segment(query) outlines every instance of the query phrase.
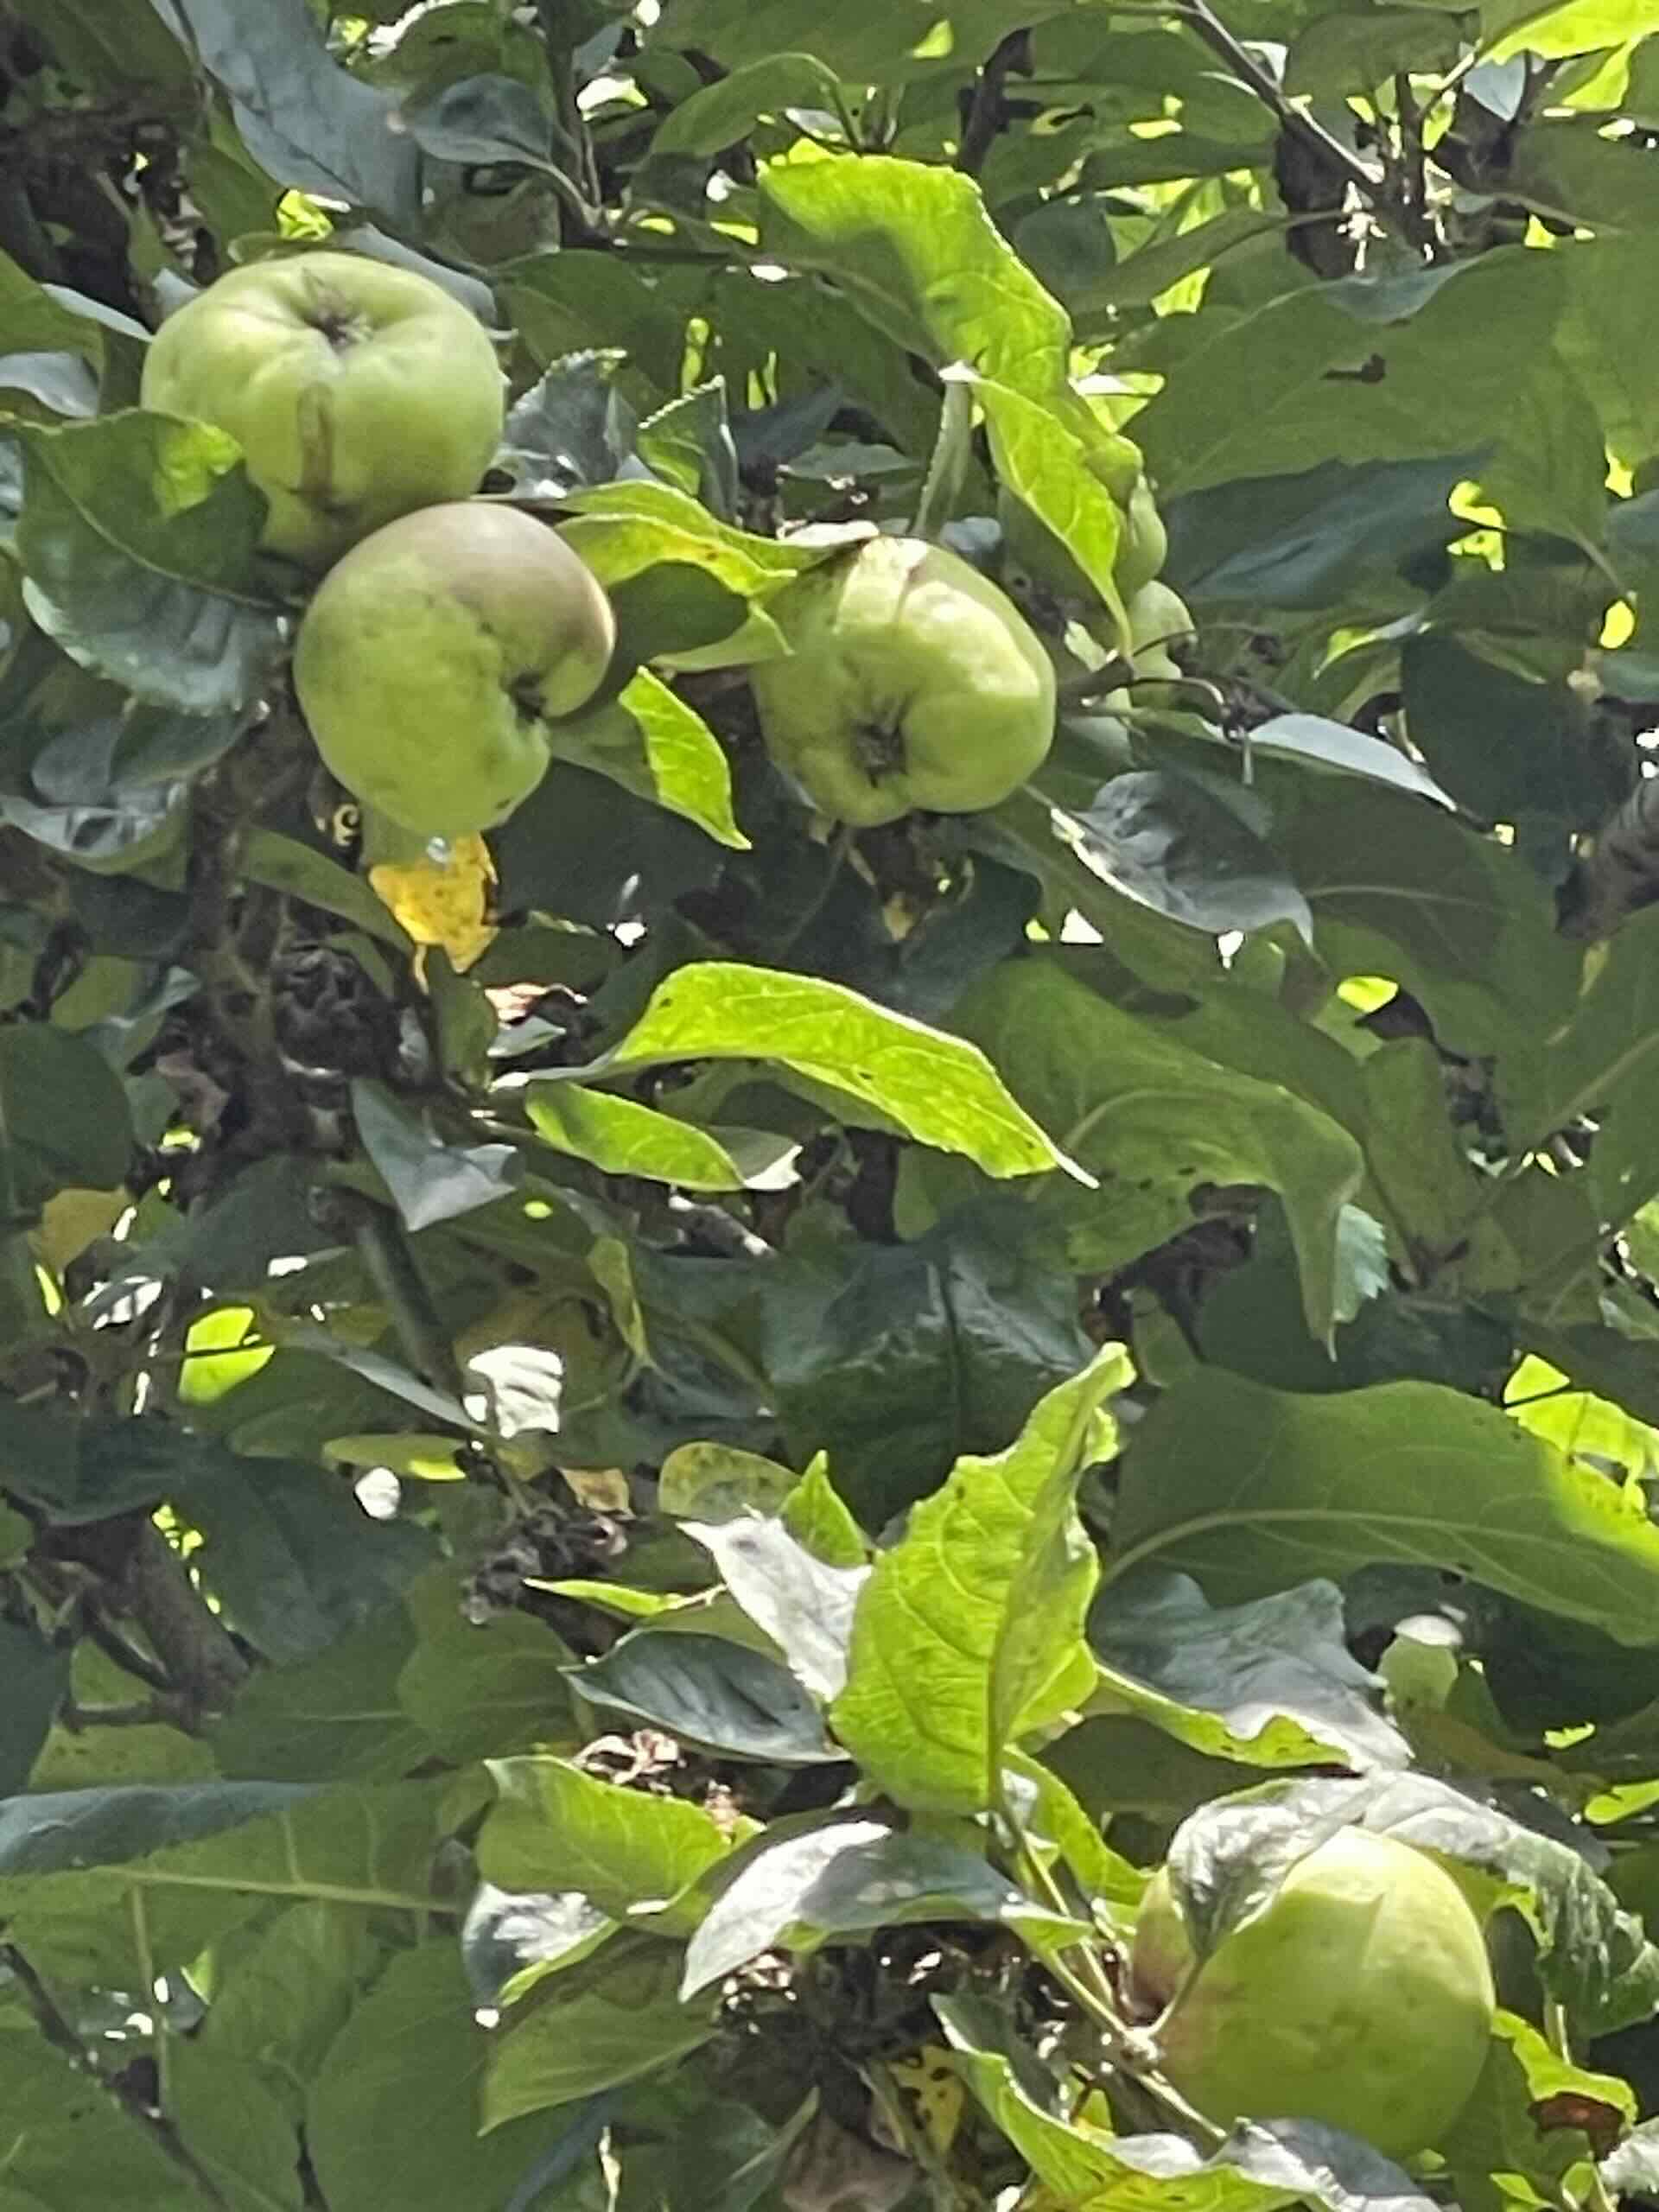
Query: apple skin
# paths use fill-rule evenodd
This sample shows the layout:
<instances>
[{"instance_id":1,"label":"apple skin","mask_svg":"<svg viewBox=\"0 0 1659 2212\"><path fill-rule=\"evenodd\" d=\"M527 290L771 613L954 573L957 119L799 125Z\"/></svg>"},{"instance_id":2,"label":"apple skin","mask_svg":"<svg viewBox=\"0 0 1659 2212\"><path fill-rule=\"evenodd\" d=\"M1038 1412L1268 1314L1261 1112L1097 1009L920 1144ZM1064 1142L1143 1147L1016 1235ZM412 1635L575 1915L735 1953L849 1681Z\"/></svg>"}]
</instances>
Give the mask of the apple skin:
<instances>
[{"instance_id":1,"label":"apple skin","mask_svg":"<svg viewBox=\"0 0 1659 2212\"><path fill-rule=\"evenodd\" d=\"M1122 523L1114 568L1115 582L1127 601L1157 576L1167 555L1167 533L1149 481L1143 474L1138 478L1123 508Z\"/></svg>"},{"instance_id":2,"label":"apple skin","mask_svg":"<svg viewBox=\"0 0 1659 2212\"><path fill-rule=\"evenodd\" d=\"M551 758L551 723L583 706L605 677L616 633L610 602L589 570L552 531L520 511L480 500L434 505L386 525L348 552L321 582L302 620L294 655L294 684L308 725L327 767L356 797L418 836L454 839L499 824L538 785Z\"/></svg>"},{"instance_id":3,"label":"apple skin","mask_svg":"<svg viewBox=\"0 0 1659 2212\"><path fill-rule=\"evenodd\" d=\"M1191 613L1185 603L1172 588L1158 579L1143 585L1128 601L1125 607L1133 641L1133 661L1137 676L1145 678L1179 678L1183 672L1170 648L1189 641L1192 626Z\"/></svg>"},{"instance_id":4,"label":"apple skin","mask_svg":"<svg viewBox=\"0 0 1659 2212\"><path fill-rule=\"evenodd\" d=\"M749 671L763 736L770 753L823 815L861 829L894 821L912 810L968 813L998 804L1039 767L1052 744L1056 702L1053 669L1040 640L1002 592L950 550L915 539L877 536L796 580L766 606L791 651Z\"/></svg>"},{"instance_id":5,"label":"apple skin","mask_svg":"<svg viewBox=\"0 0 1659 2212\"><path fill-rule=\"evenodd\" d=\"M1156 1875L1142 1902L1131 1966L1136 1992L1152 2005L1179 2000L1157 2027L1163 2072L1189 2102L1222 2126L1243 2117L1303 2119L1347 2130L1395 2159L1412 2156L1440 2141L1466 2105L1486 2060L1496 2002L1491 1969L1479 1924L1454 1880L1434 1860L1392 1838L1350 1827L1295 1864L1265 1912L1229 1934L1183 1992L1192 1948L1165 1874Z\"/></svg>"},{"instance_id":6,"label":"apple skin","mask_svg":"<svg viewBox=\"0 0 1659 2212\"><path fill-rule=\"evenodd\" d=\"M250 477L269 502L264 549L310 570L321 569L376 528L418 508L475 491L501 439L505 389L491 338L474 315L427 277L345 252L321 251L234 269L168 318L149 347L141 379L141 404L151 411L213 423L238 440Z\"/></svg>"}]
</instances>

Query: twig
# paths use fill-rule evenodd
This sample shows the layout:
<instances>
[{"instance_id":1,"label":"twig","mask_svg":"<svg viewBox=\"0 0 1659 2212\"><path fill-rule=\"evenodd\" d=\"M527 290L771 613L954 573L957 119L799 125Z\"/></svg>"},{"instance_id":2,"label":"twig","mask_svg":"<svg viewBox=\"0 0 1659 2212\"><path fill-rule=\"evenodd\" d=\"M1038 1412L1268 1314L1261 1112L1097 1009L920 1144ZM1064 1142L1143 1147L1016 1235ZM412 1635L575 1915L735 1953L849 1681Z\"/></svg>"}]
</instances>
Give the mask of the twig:
<instances>
[{"instance_id":1,"label":"twig","mask_svg":"<svg viewBox=\"0 0 1659 2212\"><path fill-rule=\"evenodd\" d=\"M1424 164L1425 149L1422 114L1415 100L1408 73L1402 71L1395 75L1394 85L1399 130L1400 156L1398 209L1402 227L1410 242L1427 256L1431 255L1436 244L1433 226L1428 213Z\"/></svg>"},{"instance_id":2,"label":"twig","mask_svg":"<svg viewBox=\"0 0 1659 2212\"><path fill-rule=\"evenodd\" d=\"M220 2191L181 2140L171 2123L139 2094L100 2071L31 1962L14 1944L0 1944L0 1965L9 1970L45 2041L61 2053L78 2070L110 2094L188 2179L203 2200L219 2212L225 2212L225 2200Z\"/></svg>"},{"instance_id":3,"label":"twig","mask_svg":"<svg viewBox=\"0 0 1659 2212\"><path fill-rule=\"evenodd\" d=\"M250 1669L237 1643L198 1592L180 1557L156 1527L146 1520L137 1531L118 1586L118 1600L139 1624L170 1677L175 1693L199 1718L226 1710Z\"/></svg>"},{"instance_id":4,"label":"twig","mask_svg":"<svg viewBox=\"0 0 1659 2212\"><path fill-rule=\"evenodd\" d=\"M1027 49L1028 31L1022 27L1003 36L979 73L963 126L955 167L968 175L978 175L1004 123L1003 96L1007 74Z\"/></svg>"},{"instance_id":5,"label":"twig","mask_svg":"<svg viewBox=\"0 0 1659 2212\"><path fill-rule=\"evenodd\" d=\"M1190 25L1196 34L1276 116L1284 129L1318 149L1370 200L1382 182L1381 177L1350 148L1290 99L1268 70L1255 58L1208 5L1208 0L1182 0L1166 12Z\"/></svg>"},{"instance_id":6,"label":"twig","mask_svg":"<svg viewBox=\"0 0 1659 2212\"><path fill-rule=\"evenodd\" d=\"M88 2053L31 1962L13 1943L0 1944L0 1964L12 1975L45 2039L83 2069L89 2065Z\"/></svg>"},{"instance_id":7,"label":"twig","mask_svg":"<svg viewBox=\"0 0 1659 2212\"><path fill-rule=\"evenodd\" d=\"M64 1726L73 1732L80 1732L94 1727L115 1728L159 1726L179 1726L181 1719L178 1700L160 1698L123 1704L81 1706L70 1700L62 1709L60 1717Z\"/></svg>"},{"instance_id":8,"label":"twig","mask_svg":"<svg viewBox=\"0 0 1659 2212\"><path fill-rule=\"evenodd\" d=\"M399 1223L386 1209L356 1193L337 1194L359 1256L377 1293L385 1301L401 1349L412 1369L432 1386L458 1398L462 1395L462 1380L450 1341L442 1328Z\"/></svg>"},{"instance_id":9,"label":"twig","mask_svg":"<svg viewBox=\"0 0 1659 2212\"><path fill-rule=\"evenodd\" d=\"M80 1617L87 1637L100 1652L122 1671L147 1684L160 1698L174 1699L176 1687L165 1669L119 1632L104 1614L95 1595L90 1593Z\"/></svg>"}]
</instances>

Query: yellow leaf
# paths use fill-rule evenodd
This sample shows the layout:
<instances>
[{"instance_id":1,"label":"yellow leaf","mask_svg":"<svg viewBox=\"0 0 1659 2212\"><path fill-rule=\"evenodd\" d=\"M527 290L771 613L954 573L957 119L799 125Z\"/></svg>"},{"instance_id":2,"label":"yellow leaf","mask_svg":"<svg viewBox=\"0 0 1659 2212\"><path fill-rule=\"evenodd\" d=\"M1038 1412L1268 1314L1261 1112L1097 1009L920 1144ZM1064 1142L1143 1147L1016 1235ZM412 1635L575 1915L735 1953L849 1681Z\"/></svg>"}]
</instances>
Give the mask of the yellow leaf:
<instances>
[{"instance_id":1,"label":"yellow leaf","mask_svg":"<svg viewBox=\"0 0 1659 2212\"><path fill-rule=\"evenodd\" d=\"M29 1232L29 1243L35 1258L57 1276L94 1238L109 1234L132 1203L125 1189L102 1191L75 1186L61 1189L47 1200L39 1223Z\"/></svg>"},{"instance_id":2,"label":"yellow leaf","mask_svg":"<svg viewBox=\"0 0 1659 2212\"><path fill-rule=\"evenodd\" d=\"M368 868L369 881L384 905L417 946L441 945L456 972L464 971L486 951L498 932L489 912L497 874L482 836L472 835L453 841L442 862L423 856L408 862L381 862Z\"/></svg>"},{"instance_id":3,"label":"yellow leaf","mask_svg":"<svg viewBox=\"0 0 1659 2212\"><path fill-rule=\"evenodd\" d=\"M964 2085L956 2071L949 2051L942 2045L930 2043L909 2056L890 2061L889 2070L894 2081L907 2093L914 2106L917 2117L935 2154L942 2158L949 2153L959 2128L965 2097Z\"/></svg>"}]
</instances>

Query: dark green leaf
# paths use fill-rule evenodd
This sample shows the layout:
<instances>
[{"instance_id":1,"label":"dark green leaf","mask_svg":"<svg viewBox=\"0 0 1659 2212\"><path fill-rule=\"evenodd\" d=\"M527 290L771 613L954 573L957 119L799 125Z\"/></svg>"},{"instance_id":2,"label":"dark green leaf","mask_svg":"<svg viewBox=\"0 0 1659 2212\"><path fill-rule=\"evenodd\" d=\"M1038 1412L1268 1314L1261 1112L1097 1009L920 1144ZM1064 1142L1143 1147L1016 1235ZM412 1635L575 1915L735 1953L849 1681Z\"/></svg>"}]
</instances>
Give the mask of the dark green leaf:
<instances>
[{"instance_id":1,"label":"dark green leaf","mask_svg":"<svg viewBox=\"0 0 1659 2212\"><path fill-rule=\"evenodd\" d=\"M207 715L247 709L260 696L278 644L275 608L260 594L253 572L253 548L263 522L264 503L243 474L236 442L217 429L130 412L82 425L26 433L26 503L17 536L33 617L75 660L146 699Z\"/></svg>"},{"instance_id":2,"label":"dark green leaf","mask_svg":"<svg viewBox=\"0 0 1659 2212\"><path fill-rule=\"evenodd\" d=\"M359 1077L352 1085L353 1115L365 1149L384 1179L406 1227L416 1231L492 1203L514 1186L523 1175L523 1157L512 1146L499 1143L469 1146L445 1143L430 1125L407 1109L383 1084Z\"/></svg>"},{"instance_id":3,"label":"dark green leaf","mask_svg":"<svg viewBox=\"0 0 1659 2212\"><path fill-rule=\"evenodd\" d=\"M1073 1925L1025 1895L976 1853L937 1838L898 1830L885 1821L854 1816L837 1819L775 1842L761 1839L741 1853L686 1951L682 1994L690 1999L773 1948L808 1953L834 1937L874 1935L882 1929L918 1921L979 1921L1011 1926L1035 1942L1063 1939Z\"/></svg>"},{"instance_id":4,"label":"dark green leaf","mask_svg":"<svg viewBox=\"0 0 1659 2212\"><path fill-rule=\"evenodd\" d=\"M1341 1591L1332 1582L1315 1581L1239 1606L1213 1610L1185 1574L1133 1573L1102 1593L1090 1614L1090 1642L1108 1671L1090 1709L1135 1709L1205 1753L1266 1765L1306 1765L1336 1755L1358 1768L1403 1764L1410 1755L1406 1741L1379 1713L1380 1685L1347 1650ZM1143 1686L1168 1705L1141 1702L1135 1693Z\"/></svg>"},{"instance_id":5,"label":"dark green leaf","mask_svg":"<svg viewBox=\"0 0 1659 2212\"><path fill-rule=\"evenodd\" d=\"M1327 1397L1271 1391L1215 1369L1197 1369L1159 1402L1127 1456L1114 1535L1114 1578L1143 1560L1192 1573L1214 1599L1232 1603L1376 1562L1427 1563L1462 1573L1539 1607L1601 1626L1626 1643L1650 1643L1659 1632L1659 1536L1638 1503L1608 1481L1571 1463L1487 1405L1432 1384L1402 1382Z\"/></svg>"},{"instance_id":6,"label":"dark green leaf","mask_svg":"<svg viewBox=\"0 0 1659 2212\"><path fill-rule=\"evenodd\" d=\"M874 1529L938 1484L962 1452L999 1451L1013 1439L1042 1394L1074 1373L1088 1354L1077 1319L1074 1277L1063 1253L1022 1205L1009 1210L992 1201L953 1215L933 1231L895 1249L869 1249L834 1273L786 1267L774 1271L765 1308L766 1361L790 1443L800 1453L827 1450L839 1491L861 1520Z\"/></svg>"},{"instance_id":7,"label":"dark green leaf","mask_svg":"<svg viewBox=\"0 0 1659 2212\"><path fill-rule=\"evenodd\" d=\"M715 2010L710 2003L682 2004L677 1994L682 1955L679 1947L639 1935L612 1940L596 1955L540 1981L525 2005L510 2014L497 2039L483 2092L484 2124L493 2131L522 2114L536 2113L656 2072L708 2040L715 2027Z\"/></svg>"},{"instance_id":8,"label":"dark green leaf","mask_svg":"<svg viewBox=\"0 0 1659 2212\"><path fill-rule=\"evenodd\" d=\"M631 1715L698 1746L737 1758L783 1765L809 1765L836 1761L842 1756L826 1736L820 1713L785 1669L775 1661L714 1636L644 1630L622 1638L602 1659L569 1672L568 1678L581 1697L602 1708Z\"/></svg>"},{"instance_id":9,"label":"dark green leaf","mask_svg":"<svg viewBox=\"0 0 1659 2212\"><path fill-rule=\"evenodd\" d=\"M480 2139L481 2083L494 2046L475 2023L461 1956L454 1942L441 1938L396 1957L334 2040L310 2090L307 2113L307 2145L332 2212L383 2212L390 2198L411 2212L451 2212L461 2201L503 2203L547 2139L545 2126L522 2120Z\"/></svg>"},{"instance_id":10,"label":"dark green leaf","mask_svg":"<svg viewBox=\"0 0 1659 2212\"><path fill-rule=\"evenodd\" d=\"M248 1638L276 1662L307 1658L364 1621L398 1592L434 1556L431 1538L410 1522L377 1522L365 1513L346 1482L308 1465L275 1459L247 1459L203 1441L165 1484L180 1513L203 1537L194 1558L205 1580Z\"/></svg>"}]
</instances>

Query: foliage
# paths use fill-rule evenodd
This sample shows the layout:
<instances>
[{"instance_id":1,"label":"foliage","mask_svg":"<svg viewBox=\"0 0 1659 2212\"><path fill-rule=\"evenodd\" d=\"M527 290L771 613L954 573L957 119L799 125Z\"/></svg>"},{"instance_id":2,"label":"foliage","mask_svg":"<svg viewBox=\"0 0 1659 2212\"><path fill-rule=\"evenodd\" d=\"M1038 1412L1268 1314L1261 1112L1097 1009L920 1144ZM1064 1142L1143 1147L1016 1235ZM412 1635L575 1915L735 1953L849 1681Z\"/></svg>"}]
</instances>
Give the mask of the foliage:
<instances>
[{"instance_id":1,"label":"foliage","mask_svg":"<svg viewBox=\"0 0 1659 2212\"><path fill-rule=\"evenodd\" d=\"M947 2212L1611 2204L1659 2191L1659 836L1645 758L1659 683L1657 43L1634 0L0 0L0 1914L1 2212ZM511 405L486 489L554 525L610 596L617 653L536 792L498 830L411 852L328 779L295 706L288 663L307 591L260 558L265 508L228 433L138 405L149 333L226 270L322 243L432 276L495 334ZM1501 2005L1482 2083L1453 2130L1407 2173L1363 2141L1268 2113L1224 2137L1165 2082L1125 1974L1140 1897L1164 1863L1202 1955L1342 1824L1433 1853L1484 1919ZM996 807L849 830L820 821L768 756L747 672L783 652L779 594L873 527L940 540L1014 597L1054 664L1060 709L1048 757Z\"/></svg>"}]
</instances>

